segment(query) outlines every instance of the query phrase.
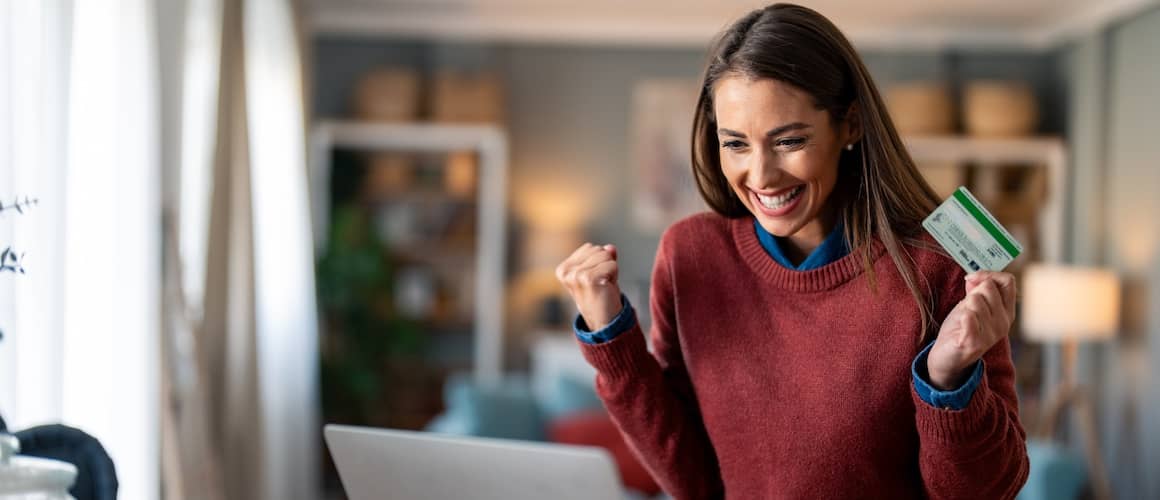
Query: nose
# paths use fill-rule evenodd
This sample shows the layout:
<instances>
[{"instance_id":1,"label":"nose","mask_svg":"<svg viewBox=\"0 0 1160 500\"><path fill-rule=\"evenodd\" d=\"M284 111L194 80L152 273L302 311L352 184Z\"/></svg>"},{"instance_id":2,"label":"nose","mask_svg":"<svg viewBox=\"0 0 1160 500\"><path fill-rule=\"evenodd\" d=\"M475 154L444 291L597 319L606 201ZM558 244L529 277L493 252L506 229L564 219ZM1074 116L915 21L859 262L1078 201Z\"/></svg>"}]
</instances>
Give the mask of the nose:
<instances>
[{"instance_id":1,"label":"nose","mask_svg":"<svg viewBox=\"0 0 1160 500\"><path fill-rule=\"evenodd\" d=\"M773 154L762 149L751 156L747 171L749 177L753 186L760 189L769 188L779 185L780 180L786 173L781 169L777 155Z\"/></svg>"}]
</instances>

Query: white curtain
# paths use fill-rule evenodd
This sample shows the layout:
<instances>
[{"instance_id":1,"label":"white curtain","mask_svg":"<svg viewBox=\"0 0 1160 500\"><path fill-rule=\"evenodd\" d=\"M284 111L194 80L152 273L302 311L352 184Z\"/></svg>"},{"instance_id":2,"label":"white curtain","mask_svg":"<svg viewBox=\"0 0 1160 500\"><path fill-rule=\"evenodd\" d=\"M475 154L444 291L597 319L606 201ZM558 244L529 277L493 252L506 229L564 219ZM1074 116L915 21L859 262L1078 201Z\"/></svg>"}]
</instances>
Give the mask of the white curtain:
<instances>
[{"instance_id":1,"label":"white curtain","mask_svg":"<svg viewBox=\"0 0 1160 500\"><path fill-rule=\"evenodd\" d=\"M221 444L211 426L212 402L205 369L206 356L216 354L199 345L197 334L202 321L211 187L216 137L222 18L221 0L173 0L159 4L158 21L160 36L162 94L163 220L164 236L162 365L161 388L164 400L172 402L162 410L161 463L165 499L197 498L224 499Z\"/></svg>"},{"instance_id":2,"label":"white curtain","mask_svg":"<svg viewBox=\"0 0 1160 500\"><path fill-rule=\"evenodd\" d=\"M189 0L184 38L179 172L169 175L177 183L175 259L181 266L167 268L167 290L179 290L170 313L181 317L171 325L166 359L171 395L181 402L179 412L168 415L167 460L180 462L165 469L185 486L166 489L169 496L196 498L317 498L320 437L317 378L317 325L306 178L303 98L297 36L291 3L286 0ZM205 468L205 460L220 461L220 467ZM201 448L202 439L214 446Z\"/></svg>"},{"instance_id":3,"label":"white curtain","mask_svg":"<svg viewBox=\"0 0 1160 500\"><path fill-rule=\"evenodd\" d=\"M158 496L158 437L159 227L158 88L152 3L145 0L94 2L2 0L0 10L0 201L28 195L41 202L19 217L0 214L0 243L26 250L25 276L0 275L0 327L7 337L0 345L0 408L14 429L54 421L81 428L100 440L116 463L122 499L150 499Z\"/></svg>"},{"instance_id":4,"label":"white curtain","mask_svg":"<svg viewBox=\"0 0 1160 500\"><path fill-rule=\"evenodd\" d=\"M246 114L248 121L252 200L255 319L259 388L266 469L261 498L279 499L312 498L317 496L319 427L317 307L315 302L314 263L308 195L302 77L295 19L290 0L246 0L244 16Z\"/></svg>"},{"instance_id":5,"label":"white curtain","mask_svg":"<svg viewBox=\"0 0 1160 500\"><path fill-rule=\"evenodd\" d=\"M307 201L301 68L290 0L110 0L103 2L0 0L0 205L28 196L40 200L23 214L0 210L0 247L25 252L25 274L0 273L0 412L14 429L57 421L86 430L102 441L116 464L122 498L317 498L320 440L313 264Z\"/></svg>"},{"instance_id":6,"label":"white curtain","mask_svg":"<svg viewBox=\"0 0 1160 500\"><path fill-rule=\"evenodd\" d=\"M41 201L23 214L10 209L0 211L0 249L8 248L25 253L26 276L0 272L0 331L5 335L0 344L0 411L13 429L61 419L62 360L60 356L64 313L62 315L64 196L65 149L61 145L66 135L71 13L71 0L49 0L38 2L0 0L0 204L10 207L18 196L31 196Z\"/></svg>"}]
</instances>

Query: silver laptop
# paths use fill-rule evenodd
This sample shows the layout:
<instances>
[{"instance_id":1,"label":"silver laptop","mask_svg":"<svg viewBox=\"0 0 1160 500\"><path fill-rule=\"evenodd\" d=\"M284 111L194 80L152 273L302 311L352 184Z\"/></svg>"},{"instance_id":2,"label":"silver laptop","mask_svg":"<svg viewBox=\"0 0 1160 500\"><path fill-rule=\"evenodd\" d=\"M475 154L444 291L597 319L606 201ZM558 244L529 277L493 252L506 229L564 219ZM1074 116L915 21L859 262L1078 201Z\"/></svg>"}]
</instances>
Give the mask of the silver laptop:
<instances>
[{"instance_id":1,"label":"silver laptop","mask_svg":"<svg viewBox=\"0 0 1160 500\"><path fill-rule=\"evenodd\" d=\"M624 494L610 455L604 449L564 445L443 435L439 434L335 425L325 425L324 435L347 495L352 500L453 500L464 499L543 500L622 500Z\"/></svg>"}]
</instances>

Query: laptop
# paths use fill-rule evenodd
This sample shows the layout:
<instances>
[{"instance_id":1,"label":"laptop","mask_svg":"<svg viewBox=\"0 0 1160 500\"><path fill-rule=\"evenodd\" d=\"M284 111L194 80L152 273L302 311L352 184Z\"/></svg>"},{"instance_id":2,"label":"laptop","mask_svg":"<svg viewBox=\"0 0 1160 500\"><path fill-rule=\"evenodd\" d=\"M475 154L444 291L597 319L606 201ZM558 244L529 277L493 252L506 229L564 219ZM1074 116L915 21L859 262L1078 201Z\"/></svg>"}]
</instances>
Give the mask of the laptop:
<instances>
[{"instance_id":1,"label":"laptop","mask_svg":"<svg viewBox=\"0 0 1160 500\"><path fill-rule=\"evenodd\" d=\"M348 498L352 500L455 500L460 499L533 500L622 500L625 496L611 456L604 449L577 446L458 436L420 432L347 426L330 424L325 426L324 435Z\"/></svg>"}]
</instances>

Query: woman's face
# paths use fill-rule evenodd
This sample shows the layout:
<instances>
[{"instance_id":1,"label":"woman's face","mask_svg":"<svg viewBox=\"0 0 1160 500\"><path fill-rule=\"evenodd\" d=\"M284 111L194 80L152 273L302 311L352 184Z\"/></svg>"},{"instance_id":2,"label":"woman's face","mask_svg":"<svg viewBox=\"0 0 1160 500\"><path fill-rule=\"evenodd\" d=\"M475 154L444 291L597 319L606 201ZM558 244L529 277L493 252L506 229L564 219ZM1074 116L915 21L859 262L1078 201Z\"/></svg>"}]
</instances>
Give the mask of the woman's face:
<instances>
[{"instance_id":1,"label":"woman's face","mask_svg":"<svg viewBox=\"0 0 1160 500\"><path fill-rule=\"evenodd\" d=\"M809 94L779 80L750 78L738 75L724 77L716 84L713 97L722 170L735 193L766 230L777 236L788 238L801 250L807 253L822 242L833 225L833 214L827 204L837 181L839 159L843 148L855 136L847 120L835 128L828 112L817 108Z\"/></svg>"}]
</instances>

